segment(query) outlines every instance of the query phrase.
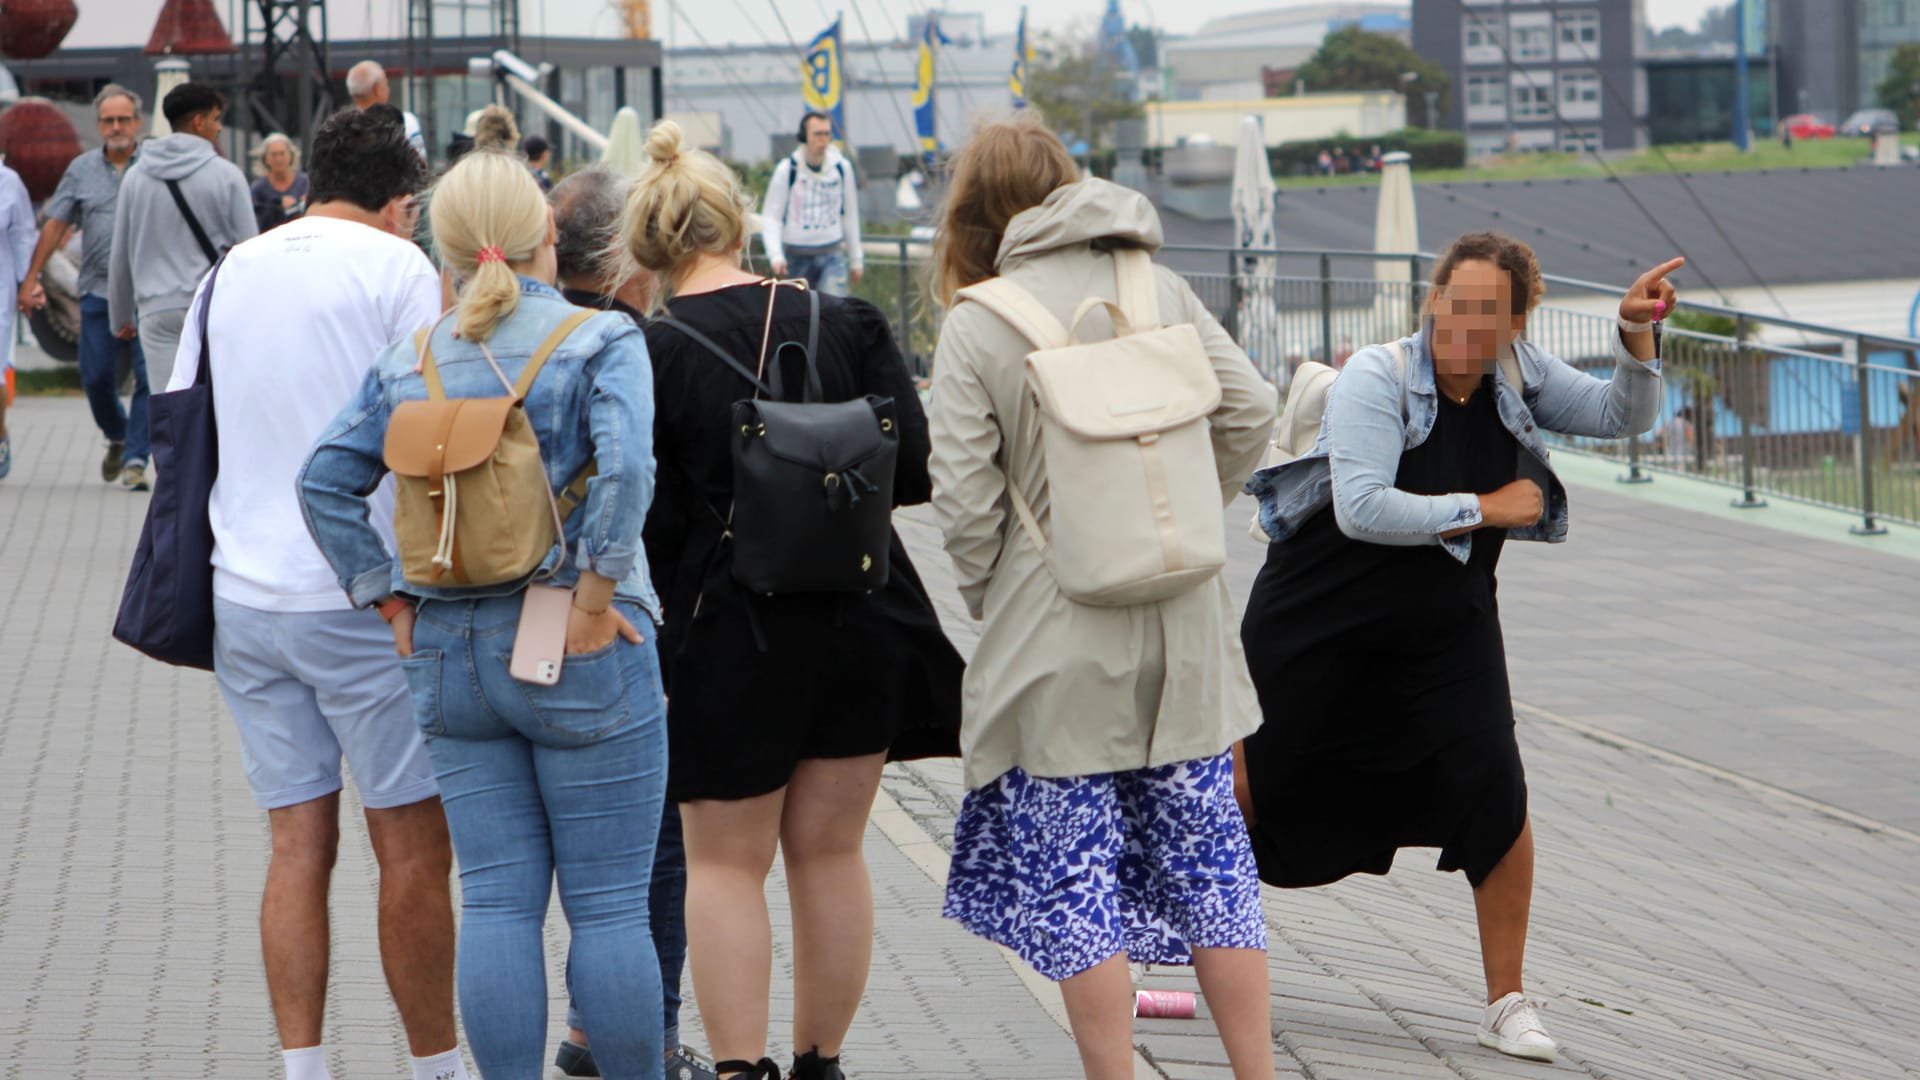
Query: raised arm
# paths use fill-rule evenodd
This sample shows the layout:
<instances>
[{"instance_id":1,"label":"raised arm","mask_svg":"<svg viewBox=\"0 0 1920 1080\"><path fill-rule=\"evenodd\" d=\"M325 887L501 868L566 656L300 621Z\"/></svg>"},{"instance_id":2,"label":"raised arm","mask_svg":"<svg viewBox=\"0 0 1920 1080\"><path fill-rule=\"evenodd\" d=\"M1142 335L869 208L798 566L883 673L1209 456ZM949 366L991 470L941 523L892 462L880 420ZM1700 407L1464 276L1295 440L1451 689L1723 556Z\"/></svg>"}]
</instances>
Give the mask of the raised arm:
<instances>
[{"instance_id":1,"label":"raised arm","mask_svg":"<svg viewBox=\"0 0 1920 1080\"><path fill-rule=\"evenodd\" d=\"M1628 437L1649 431L1659 418L1664 391L1653 324L1674 310L1678 295L1668 276L1685 264L1677 257L1644 273L1625 292L1619 310L1619 329L1610 336L1615 367L1612 379L1605 380L1583 373L1540 349L1529 350L1539 382L1532 406L1536 423L1546 430L1573 435L1608 438Z\"/></svg>"}]
</instances>

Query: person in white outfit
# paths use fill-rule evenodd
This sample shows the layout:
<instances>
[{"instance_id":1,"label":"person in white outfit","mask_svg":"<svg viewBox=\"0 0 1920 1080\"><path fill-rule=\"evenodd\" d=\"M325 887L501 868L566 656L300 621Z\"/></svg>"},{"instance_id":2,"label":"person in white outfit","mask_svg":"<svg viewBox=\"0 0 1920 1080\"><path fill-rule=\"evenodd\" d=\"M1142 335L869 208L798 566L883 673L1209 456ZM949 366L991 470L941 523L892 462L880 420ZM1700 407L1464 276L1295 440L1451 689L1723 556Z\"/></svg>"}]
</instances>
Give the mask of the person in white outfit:
<instances>
[{"instance_id":1,"label":"person in white outfit","mask_svg":"<svg viewBox=\"0 0 1920 1080\"><path fill-rule=\"evenodd\" d=\"M833 124L827 114L809 111L803 118L797 136L801 146L774 167L763 206L763 241L775 277L803 277L811 287L833 295L847 295L850 285L859 283L864 271L856 181L852 164L833 144Z\"/></svg>"},{"instance_id":2,"label":"person in white outfit","mask_svg":"<svg viewBox=\"0 0 1920 1080\"><path fill-rule=\"evenodd\" d=\"M0 233L0 273L18 289L26 277L37 239L33 209L24 184L16 172L0 163ZM0 377L4 377L4 385L0 385L0 479L4 479L11 470L11 448L6 416L12 393L12 346L14 339L14 309L0 304Z\"/></svg>"}]
</instances>

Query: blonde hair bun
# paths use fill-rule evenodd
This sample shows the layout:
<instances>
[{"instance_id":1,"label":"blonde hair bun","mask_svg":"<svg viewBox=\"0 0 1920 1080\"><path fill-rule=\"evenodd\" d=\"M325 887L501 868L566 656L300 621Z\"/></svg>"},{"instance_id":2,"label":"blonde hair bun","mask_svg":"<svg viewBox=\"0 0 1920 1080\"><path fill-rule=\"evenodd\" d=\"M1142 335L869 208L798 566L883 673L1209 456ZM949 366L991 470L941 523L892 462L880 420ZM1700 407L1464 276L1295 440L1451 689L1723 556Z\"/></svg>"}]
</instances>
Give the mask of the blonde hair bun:
<instances>
[{"instance_id":1,"label":"blonde hair bun","mask_svg":"<svg viewBox=\"0 0 1920 1080\"><path fill-rule=\"evenodd\" d=\"M645 149L649 160L662 166L670 166L678 159L684 148L684 139L682 130L678 124L671 120L662 120L653 127L647 138Z\"/></svg>"},{"instance_id":2,"label":"blonde hair bun","mask_svg":"<svg viewBox=\"0 0 1920 1080\"><path fill-rule=\"evenodd\" d=\"M641 267L659 274L670 290L699 255L737 256L748 236L748 204L735 171L710 153L686 146L680 126L665 119L653 126L646 140L647 159L629 191L621 223L621 248ZM656 293L656 309L664 296Z\"/></svg>"}]
</instances>

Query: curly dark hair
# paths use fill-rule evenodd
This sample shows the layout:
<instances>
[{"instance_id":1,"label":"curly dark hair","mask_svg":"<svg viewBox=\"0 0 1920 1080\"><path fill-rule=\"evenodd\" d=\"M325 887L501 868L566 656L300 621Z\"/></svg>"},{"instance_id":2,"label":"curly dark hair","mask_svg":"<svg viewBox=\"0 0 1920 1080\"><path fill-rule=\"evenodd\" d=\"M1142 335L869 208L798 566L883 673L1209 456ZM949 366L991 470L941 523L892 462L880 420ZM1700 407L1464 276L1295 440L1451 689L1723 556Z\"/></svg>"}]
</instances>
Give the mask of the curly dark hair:
<instances>
[{"instance_id":1,"label":"curly dark hair","mask_svg":"<svg viewBox=\"0 0 1920 1080\"><path fill-rule=\"evenodd\" d=\"M1535 254L1527 244L1500 233L1488 231L1463 235L1447 248L1436 263L1427 302L1429 312L1442 287L1448 285L1455 269L1462 262L1479 260L1491 263L1508 275L1516 308L1509 315L1521 315L1531 311L1545 295L1545 286Z\"/></svg>"},{"instance_id":2,"label":"curly dark hair","mask_svg":"<svg viewBox=\"0 0 1920 1080\"><path fill-rule=\"evenodd\" d=\"M371 212L378 212L395 199L413 195L425 189L431 179L426 164L407 140L403 116L397 108L382 104L363 109L344 108L324 121L314 134L308 169L311 203L341 200Z\"/></svg>"}]
</instances>

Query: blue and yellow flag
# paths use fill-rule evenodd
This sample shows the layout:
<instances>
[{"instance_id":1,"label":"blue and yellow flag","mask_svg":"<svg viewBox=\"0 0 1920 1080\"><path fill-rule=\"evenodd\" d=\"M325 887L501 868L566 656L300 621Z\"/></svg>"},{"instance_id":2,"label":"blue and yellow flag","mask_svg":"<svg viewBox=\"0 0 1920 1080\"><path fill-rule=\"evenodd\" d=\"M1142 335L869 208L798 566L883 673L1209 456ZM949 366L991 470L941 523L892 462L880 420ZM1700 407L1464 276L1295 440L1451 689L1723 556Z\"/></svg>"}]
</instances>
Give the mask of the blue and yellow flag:
<instances>
[{"instance_id":1,"label":"blue and yellow flag","mask_svg":"<svg viewBox=\"0 0 1920 1080\"><path fill-rule=\"evenodd\" d=\"M1022 6L1015 43L1015 54L1010 73L1009 84L1014 109L1022 109L1028 106L1026 87L1029 66L1032 56L1027 36L1027 8Z\"/></svg>"},{"instance_id":2,"label":"blue and yellow flag","mask_svg":"<svg viewBox=\"0 0 1920 1080\"><path fill-rule=\"evenodd\" d=\"M936 45L948 43L949 39L939 30L937 13L931 10L927 13L918 49L917 84L913 100L916 134L929 171L935 167L941 147L937 133L935 103Z\"/></svg>"},{"instance_id":3,"label":"blue and yellow flag","mask_svg":"<svg viewBox=\"0 0 1920 1080\"><path fill-rule=\"evenodd\" d=\"M846 135L844 120L844 78L842 73L841 20L837 18L831 26L817 35L808 45L802 63L803 97L808 110L824 113L830 117L835 139L844 142Z\"/></svg>"}]
</instances>

